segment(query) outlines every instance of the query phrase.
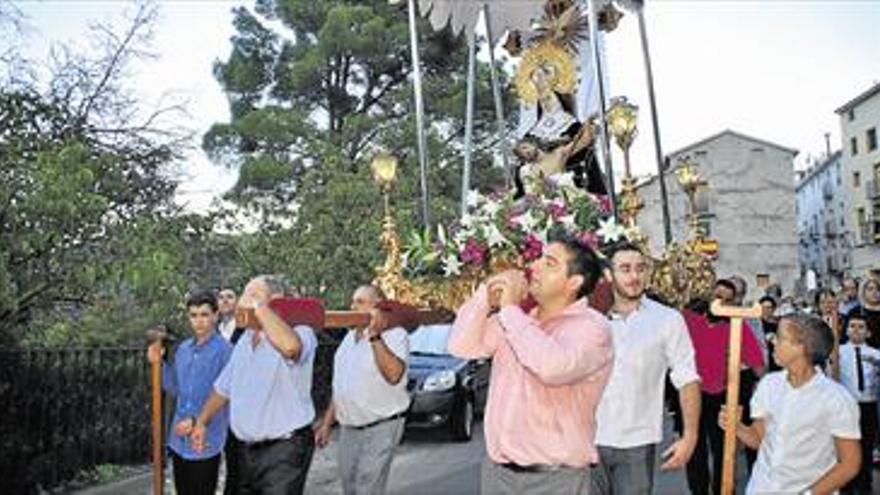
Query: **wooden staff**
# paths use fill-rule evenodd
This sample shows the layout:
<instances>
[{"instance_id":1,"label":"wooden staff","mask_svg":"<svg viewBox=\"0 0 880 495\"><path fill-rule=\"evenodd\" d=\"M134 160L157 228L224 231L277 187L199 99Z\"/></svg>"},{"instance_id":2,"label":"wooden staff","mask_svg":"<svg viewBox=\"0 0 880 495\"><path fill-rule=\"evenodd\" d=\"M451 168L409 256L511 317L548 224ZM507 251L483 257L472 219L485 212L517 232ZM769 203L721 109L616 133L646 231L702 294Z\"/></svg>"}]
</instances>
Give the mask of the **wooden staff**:
<instances>
[{"instance_id":1,"label":"wooden staff","mask_svg":"<svg viewBox=\"0 0 880 495\"><path fill-rule=\"evenodd\" d=\"M736 429L738 418L740 380L741 349L742 345L742 319L747 318L757 318L761 316L761 304L756 304L751 307L739 307L722 305L720 300L714 300L710 307L710 311L717 316L730 318L730 329L726 394L726 418L724 442L721 495L730 495L734 493L735 478L736 434Z\"/></svg>"},{"instance_id":2,"label":"wooden staff","mask_svg":"<svg viewBox=\"0 0 880 495\"><path fill-rule=\"evenodd\" d=\"M161 388L162 376L162 361L163 341L168 334L163 326L148 331L148 336L151 340L150 351L161 357L155 362L150 362L151 389L152 395L152 452L153 474L153 495L162 495L164 488L164 479L162 454L163 444L163 422L161 406L162 396Z\"/></svg>"}]
</instances>

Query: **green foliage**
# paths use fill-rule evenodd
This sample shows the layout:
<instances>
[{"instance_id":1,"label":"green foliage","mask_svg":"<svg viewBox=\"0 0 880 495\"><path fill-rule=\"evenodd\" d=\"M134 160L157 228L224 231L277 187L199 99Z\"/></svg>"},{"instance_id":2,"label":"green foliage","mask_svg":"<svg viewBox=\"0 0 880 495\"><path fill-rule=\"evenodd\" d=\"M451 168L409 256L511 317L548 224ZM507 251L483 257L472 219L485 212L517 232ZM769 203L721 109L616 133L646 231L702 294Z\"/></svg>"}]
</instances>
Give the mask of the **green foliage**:
<instances>
[{"instance_id":1,"label":"green foliage","mask_svg":"<svg viewBox=\"0 0 880 495\"><path fill-rule=\"evenodd\" d=\"M330 307L346 306L352 287L370 280L384 256L379 240L383 201L369 175L369 160L379 146L390 150L400 158L399 182L393 194L393 211L401 233L418 227L420 196L408 24L405 5L393 6L385 0L353 1L257 0L253 11L243 7L234 9L235 32L231 57L215 65L215 75L228 95L233 117L230 123L218 123L204 136L203 147L215 161L240 169L239 181L228 197L245 209L259 211L256 232L238 236L233 241L251 273L270 272L286 273L302 292L326 298ZM459 144L464 131L466 46L447 31L435 32L425 21L419 25L428 136L430 207L433 222L448 222L457 215L463 152ZM502 172L491 164L495 122L487 66L479 66L473 183L484 189L502 186Z\"/></svg>"}]
</instances>

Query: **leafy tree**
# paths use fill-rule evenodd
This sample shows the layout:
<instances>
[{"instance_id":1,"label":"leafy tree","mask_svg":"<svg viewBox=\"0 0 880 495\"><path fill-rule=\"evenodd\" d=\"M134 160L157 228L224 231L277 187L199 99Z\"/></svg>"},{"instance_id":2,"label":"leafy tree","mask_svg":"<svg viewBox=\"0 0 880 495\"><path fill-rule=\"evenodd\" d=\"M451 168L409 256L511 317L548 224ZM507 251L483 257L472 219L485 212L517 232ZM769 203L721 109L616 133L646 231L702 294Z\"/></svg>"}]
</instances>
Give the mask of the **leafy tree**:
<instances>
[{"instance_id":1,"label":"leafy tree","mask_svg":"<svg viewBox=\"0 0 880 495\"><path fill-rule=\"evenodd\" d=\"M239 181L228 196L242 206L259 211L257 232L237 239L253 270L288 273L305 292L327 297L332 304L344 305L351 287L372 279L373 269L382 259L378 238L383 202L369 178L368 162L377 148L384 147L401 157L400 183L394 194L395 215L402 230L415 226L419 194L408 25L405 6L390 6L386 0L355 1L257 0L254 9L234 8L233 50L227 60L215 64L215 75L229 97L232 122L215 124L203 139L203 147L217 161L239 169ZM448 31L434 32L427 23L419 23L420 44L429 135L431 207L436 221L444 222L456 215L463 157L460 142L464 127L466 50L463 42ZM487 66L480 66L476 128L475 183L484 187L501 186L501 171L492 166L493 112Z\"/></svg>"},{"instance_id":2,"label":"leafy tree","mask_svg":"<svg viewBox=\"0 0 880 495\"><path fill-rule=\"evenodd\" d=\"M167 284L183 289L177 273L186 273L178 256L186 250L162 244L175 235L171 199L175 186L167 167L181 152L188 137L185 131L170 124L168 118L181 109L174 105L143 114L136 96L125 86L126 66L141 56L156 14L155 7L142 3L126 29L118 33L105 26L96 26L94 34L103 50L91 59L65 50L57 53L48 83L43 85L24 74L13 74L18 64L4 64L7 73L0 91L0 291L0 346L17 343L39 324L41 329L51 328L58 320L74 326L83 324L82 316L97 311L107 299L127 300L131 305L119 317L139 312L150 313L150 298L166 302ZM159 251L149 256L142 250L151 245L166 248L166 258Z\"/></svg>"}]
</instances>

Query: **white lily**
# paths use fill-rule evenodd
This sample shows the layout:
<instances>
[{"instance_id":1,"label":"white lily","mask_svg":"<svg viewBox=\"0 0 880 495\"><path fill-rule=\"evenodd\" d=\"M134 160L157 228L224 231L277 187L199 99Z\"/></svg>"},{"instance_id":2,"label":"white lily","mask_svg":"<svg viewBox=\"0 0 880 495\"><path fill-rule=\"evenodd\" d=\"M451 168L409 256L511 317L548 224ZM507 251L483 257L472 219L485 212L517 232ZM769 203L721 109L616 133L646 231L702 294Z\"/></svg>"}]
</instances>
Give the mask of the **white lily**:
<instances>
[{"instance_id":1,"label":"white lily","mask_svg":"<svg viewBox=\"0 0 880 495\"><path fill-rule=\"evenodd\" d=\"M466 205L471 208L473 208L477 206L482 198L482 195L476 189L472 189L467 192L466 197Z\"/></svg>"},{"instance_id":2,"label":"white lily","mask_svg":"<svg viewBox=\"0 0 880 495\"><path fill-rule=\"evenodd\" d=\"M483 205L482 210L486 216L492 217L499 212L502 207L501 203L499 202L489 200Z\"/></svg>"},{"instance_id":3,"label":"white lily","mask_svg":"<svg viewBox=\"0 0 880 495\"><path fill-rule=\"evenodd\" d=\"M563 216L558 219L559 223L560 223L567 228L575 228L575 214L572 214L567 215Z\"/></svg>"},{"instance_id":4,"label":"white lily","mask_svg":"<svg viewBox=\"0 0 880 495\"><path fill-rule=\"evenodd\" d=\"M485 229L485 233L487 242L490 247L496 247L501 246L508 243L508 241L494 224L489 224Z\"/></svg>"},{"instance_id":5,"label":"white lily","mask_svg":"<svg viewBox=\"0 0 880 495\"><path fill-rule=\"evenodd\" d=\"M538 220L532 215L530 209L524 213L513 219L518 223L527 231L531 230L538 224Z\"/></svg>"},{"instance_id":6,"label":"white lily","mask_svg":"<svg viewBox=\"0 0 880 495\"><path fill-rule=\"evenodd\" d=\"M575 188L574 177L573 172L565 172L551 175L551 179L554 184L558 187L570 187Z\"/></svg>"},{"instance_id":7,"label":"white lily","mask_svg":"<svg viewBox=\"0 0 880 495\"><path fill-rule=\"evenodd\" d=\"M458 258L455 254L450 254L445 257L443 261L444 267L444 275L448 277L453 276L460 275L461 263Z\"/></svg>"},{"instance_id":8,"label":"white lily","mask_svg":"<svg viewBox=\"0 0 880 495\"><path fill-rule=\"evenodd\" d=\"M602 238L605 242L613 242L625 236L626 230L623 226L619 224L610 216L607 220L599 220L599 227L596 231L596 234Z\"/></svg>"},{"instance_id":9,"label":"white lily","mask_svg":"<svg viewBox=\"0 0 880 495\"><path fill-rule=\"evenodd\" d=\"M466 213L466 214L462 215L462 216L460 220L460 224L468 229L470 229L473 225L475 220L474 216L471 215Z\"/></svg>"}]
</instances>

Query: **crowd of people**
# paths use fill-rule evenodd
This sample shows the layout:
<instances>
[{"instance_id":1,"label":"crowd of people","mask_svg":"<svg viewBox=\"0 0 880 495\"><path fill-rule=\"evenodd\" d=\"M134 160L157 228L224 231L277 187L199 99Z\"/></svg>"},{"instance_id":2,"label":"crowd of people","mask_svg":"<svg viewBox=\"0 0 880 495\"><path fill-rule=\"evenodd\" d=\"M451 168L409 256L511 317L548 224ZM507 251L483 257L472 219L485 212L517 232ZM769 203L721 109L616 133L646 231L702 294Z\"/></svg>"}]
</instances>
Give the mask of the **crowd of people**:
<instances>
[{"instance_id":1,"label":"crowd of people","mask_svg":"<svg viewBox=\"0 0 880 495\"><path fill-rule=\"evenodd\" d=\"M448 341L449 353L464 358L491 358L492 368L484 424L486 451L479 482L483 494L651 494L658 471L684 469L691 494L720 494L725 425L729 414L736 414L736 433L748 464L747 494L872 494L872 462L877 440L880 376L880 280L844 280L840 296L829 290L818 291L812 311L769 294L760 298L762 317L743 323L740 410L725 408L730 320L710 314L708 300L695 300L680 310L665 305L648 289L650 262L637 245L621 241L600 255L574 238L553 238L527 272L512 270L493 275L478 286L456 315ZM314 450L335 442L339 478L345 494L385 494L395 450L403 435L410 398L407 387L410 324L400 314L402 306L387 302L380 289L366 284L353 291L351 309L372 315L368 326L348 330L334 355L331 405L317 412L311 397L312 369L317 347L315 329L306 324L290 324L269 303L284 296L284 285L278 277L263 275L250 280L238 299L233 289L190 294L186 304L192 335L166 356L151 346L150 361L163 364L163 388L177 398L166 440L177 494L214 494L223 457L226 494L302 494ZM728 305L742 305L748 290L744 278L734 276L717 280L712 297ZM613 299L606 312L589 306L590 295L600 282L609 284ZM660 453L667 410L675 417L676 438ZM235 319L236 310L252 316Z\"/></svg>"}]
</instances>

